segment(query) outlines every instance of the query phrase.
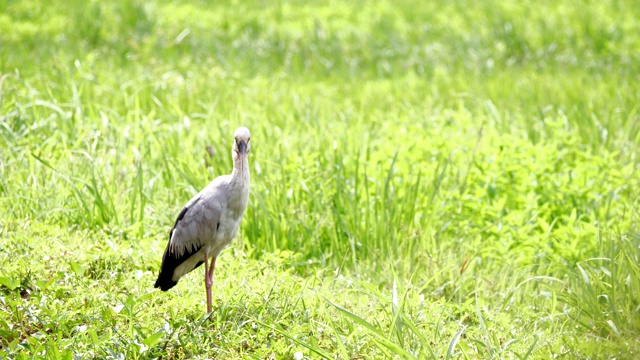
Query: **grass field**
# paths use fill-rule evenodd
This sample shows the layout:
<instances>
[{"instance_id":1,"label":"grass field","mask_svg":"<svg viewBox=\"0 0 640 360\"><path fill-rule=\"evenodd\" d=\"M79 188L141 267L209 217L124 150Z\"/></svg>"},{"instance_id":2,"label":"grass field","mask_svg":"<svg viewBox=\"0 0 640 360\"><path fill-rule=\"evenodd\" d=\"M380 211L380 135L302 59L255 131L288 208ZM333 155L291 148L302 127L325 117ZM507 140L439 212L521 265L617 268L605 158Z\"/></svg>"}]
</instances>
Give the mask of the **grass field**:
<instances>
[{"instance_id":1,"label":"grass field","mask_svg":"<svg viewBox=\"0 0 640 360\"><path fill-rule=\"evenodd\" d=\"M506 0L330 2L66 1L0 0L0 358L157 358L280 359L321 358L354 359L405 358L471 359L640 358L640 5L632 0L511 2ZM231 172L231 134L241 124L252 130L250 202L237 240L219 259L214 281L214 311L207 318L202 271L191 273L167 294L152 288L172 223L185 202L216 176Z\"/></svg>"}]
</instances>

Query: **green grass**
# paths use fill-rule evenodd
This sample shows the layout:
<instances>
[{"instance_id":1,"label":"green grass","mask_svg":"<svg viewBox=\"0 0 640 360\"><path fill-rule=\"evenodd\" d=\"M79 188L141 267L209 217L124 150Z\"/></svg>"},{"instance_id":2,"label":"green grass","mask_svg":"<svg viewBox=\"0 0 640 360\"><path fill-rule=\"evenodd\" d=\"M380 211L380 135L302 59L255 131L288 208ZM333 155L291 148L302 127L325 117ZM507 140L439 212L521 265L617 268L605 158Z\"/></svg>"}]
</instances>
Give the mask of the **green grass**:
<instances>
[{"instance_id":1,"label":"green grass","mask_svg":"<svg viewBox=\"0 0 640 360\"><path fill-rule=\"evenodd\" d=\"M0 0L0 310L0 358L293 358L298 351L308 358L372 359L383 358L637 358L640 351L640 25L636 1L578 1L523 3L493 0L480 2L309 2L85 1L49 2ZM152 289L171 224L184 203L214 177L231 171L231 134L241 124L252 131L252 193L239 238L220 258L214 281L214 312L206 317L202 272L191 273L167 294Z\"/></svg>"}]
</instances>

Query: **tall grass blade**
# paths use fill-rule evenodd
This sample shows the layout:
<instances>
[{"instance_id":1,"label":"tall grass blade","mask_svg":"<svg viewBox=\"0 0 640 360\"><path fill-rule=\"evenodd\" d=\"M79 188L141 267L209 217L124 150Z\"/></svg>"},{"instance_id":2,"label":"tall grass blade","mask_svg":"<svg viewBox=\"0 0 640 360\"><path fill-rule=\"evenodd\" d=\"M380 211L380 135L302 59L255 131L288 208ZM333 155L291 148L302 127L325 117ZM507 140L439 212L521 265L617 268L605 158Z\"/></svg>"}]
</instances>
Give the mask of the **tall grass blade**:
<instances>
[{"instance_id":1,"label":"tall grass blade","mask_svg":"<svg viewBox=\"0 0 640 360\"><path fill-rule=\"evenodd\" d=\"M396 355L400 355L412 358L416 357L415 356L398 345L390 341L385 335L382 330L377 328L359 316L333 303L327 299L325 299L328 303L338 309L341 313L355 322L369 330L369 334L374 336L377 342Z\"/></svg>"},{"instance_id":2,"label":"tall grass blade","mask_svg":"<svg viewBox=\"0 0 640 360\"><path fill-rule=\"evenodd\" d=\"M465 331L467 326L463 326L454 336L451 341L448 347L447 353L445 358L446 360L451 359L454 354L455 348L459 341L461 336L464 332Z\"/></svg>"}]
</instances>

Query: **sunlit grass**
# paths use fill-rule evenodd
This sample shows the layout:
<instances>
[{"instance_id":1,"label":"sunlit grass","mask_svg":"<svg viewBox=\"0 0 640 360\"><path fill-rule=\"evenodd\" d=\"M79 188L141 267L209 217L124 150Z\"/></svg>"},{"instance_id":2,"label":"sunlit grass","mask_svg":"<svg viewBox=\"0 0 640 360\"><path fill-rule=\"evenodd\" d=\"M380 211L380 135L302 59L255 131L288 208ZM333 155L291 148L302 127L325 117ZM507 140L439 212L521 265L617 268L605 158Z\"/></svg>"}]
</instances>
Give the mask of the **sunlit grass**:
<instances>
[{"instance_id":1,"label":"sunlit grass","mask_svg":"<svg viewBox=\"0 0 640 360\"><path fill-rule=\"evenodd\" d=\"M36 1L0 2L0 153L0 357L219 358L291 358L296 351L313 358L466 358L637 357L640 350L640 263L638 150L640 145L638 7L631 1L584 4L578 1L519 4L500 1L434 3L295 3L69 2L52 5ZM151 289L171 225L182 204L214 177L231 171L231 133L240 124L252 130L252 194L239 239L220 259L214 284L215 311L205 318L201 273L189 275L167 294Z\"/></svg>"}]
</instances>

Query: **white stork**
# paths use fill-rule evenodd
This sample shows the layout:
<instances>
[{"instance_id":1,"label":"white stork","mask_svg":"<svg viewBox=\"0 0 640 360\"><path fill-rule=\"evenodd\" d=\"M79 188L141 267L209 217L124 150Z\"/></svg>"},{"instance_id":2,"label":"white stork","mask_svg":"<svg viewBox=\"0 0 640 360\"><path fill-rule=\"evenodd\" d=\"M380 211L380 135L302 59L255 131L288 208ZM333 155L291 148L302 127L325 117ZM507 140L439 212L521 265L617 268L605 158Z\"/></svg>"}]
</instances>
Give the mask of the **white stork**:
<instances>
[{"instance_id":1,"label":"white stork","mask_svg":"<svg viewBox=\"0 0 640 360\"><path fill-rule=\"evenodd\" d=\"M166 291L175 286L180 278L204 263L205 267L205 284L207 295L207 313L212 312L212 298L211 289L216 260L221 252L236 236L248 202L250 177L248 163L248 155L250 148L250 131L244 127L239 127L234 134L235 139L232 149L234 167L231 174L217 177L187 203L179 214L171 231L169 241L163 256L160 272L154 287Z\"/></svg>"}]
</instances>

